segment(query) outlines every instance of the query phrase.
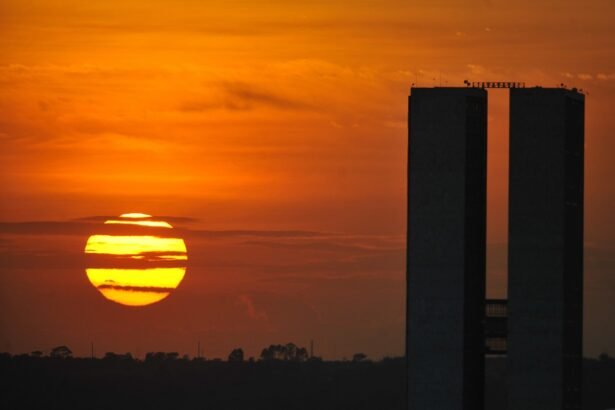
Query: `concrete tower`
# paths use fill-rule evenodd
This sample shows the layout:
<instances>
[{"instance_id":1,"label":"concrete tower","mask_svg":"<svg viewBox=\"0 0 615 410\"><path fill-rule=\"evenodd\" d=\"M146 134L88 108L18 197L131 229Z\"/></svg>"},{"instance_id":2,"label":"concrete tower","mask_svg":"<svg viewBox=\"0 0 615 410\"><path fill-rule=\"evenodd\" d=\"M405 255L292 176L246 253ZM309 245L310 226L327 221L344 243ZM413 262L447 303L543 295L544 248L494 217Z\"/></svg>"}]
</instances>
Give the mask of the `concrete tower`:
<instances>
[{"instance_id":1,"label":"concrete tower","mask_svg":"<svg viewBox=\"0 0 615 410\"><path fill-rule=\"evenodd\" d=\"M581 408L583 251L583 175L584 153L584 95L563 89L528 88L524 89L511 89L510 110L509 277L508 295L510 308L508 343L509 381L509 410L556 410Z\"/></svg>"},{"instance_id":2,"label":"concrete tower","mask_svg":"<svg viewBox=\"0 0 615 410\"><path fill-rule=\"evenodd\" d=\"M483 327L485 294L486 180L487 94L485 90L476 88L413 88L409 100L408 232L407 275L407 319L408 405L412 410L481 410L483 406L484 353Z\"/></svg>"}]
</instances>

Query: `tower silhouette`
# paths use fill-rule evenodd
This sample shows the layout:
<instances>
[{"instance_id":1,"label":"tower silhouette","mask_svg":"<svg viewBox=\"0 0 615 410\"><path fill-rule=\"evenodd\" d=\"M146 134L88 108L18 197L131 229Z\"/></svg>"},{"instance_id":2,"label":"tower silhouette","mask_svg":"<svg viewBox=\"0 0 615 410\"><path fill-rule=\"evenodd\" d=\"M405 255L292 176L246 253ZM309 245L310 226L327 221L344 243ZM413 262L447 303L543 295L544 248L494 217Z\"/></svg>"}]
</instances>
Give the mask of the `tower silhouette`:
<instances>
[{"instance_id":1,"label":"tower silhouette","mask_svg":"<svg viewBox=\"0 0 615 410\"><path fill-rule=\"evenodd\" d=\"M584 96L577 92L559 88L511 89L510 103L509 251L508 304L510 309L508 342L509 386L509 410L581 409L583 261L583 210Z\"/></svg>"},{"instance_id":2,"label":"tower silhouette","mask_svg":"<svg viewBox=\"0 0 615 410\"><path fill-rule=\"evenodd\" d=\"M415 410L483 409L485 334L484 324L508 324L507 334L495 328L501 352L508 350L509 410L581 409L583 238L583 186L584 96L574 89L524 88L524 83L467 83L463 88L413 88L409 97L407 291L406 354L408 366L408 408ZM483 88L510 88L509 281L509 300L497 302L509 321L485 317L486 159L487 137L487 91Z\"/></svg>"},{"instance_id":3,"label":"tower silhouette","mask_svg":"<svg viewBox=\"0 0 615 410\"><path fill-rule=\"evenodd\" d=\"M484 347L483 327L485 291L486 184L487 91L476 88L413 88L409 101L409 154L407 288L407 319L408 401L410 409L479 409L483 407Z\"/></svg>"}]
</instances>

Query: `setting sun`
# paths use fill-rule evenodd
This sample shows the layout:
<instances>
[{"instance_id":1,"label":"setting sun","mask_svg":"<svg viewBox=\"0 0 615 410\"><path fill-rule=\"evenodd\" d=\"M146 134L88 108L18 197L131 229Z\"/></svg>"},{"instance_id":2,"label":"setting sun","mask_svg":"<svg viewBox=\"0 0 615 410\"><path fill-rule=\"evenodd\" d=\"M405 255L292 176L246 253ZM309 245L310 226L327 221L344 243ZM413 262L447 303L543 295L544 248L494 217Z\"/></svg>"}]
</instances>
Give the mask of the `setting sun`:
<instances>
[{"instance_id":1,"label":"setting sun","mask_svg":"<svg viewBox=\"0 0 615 410\"><path fill-rule=\"evenodd\" d=\"M120 304L130 306L144 306L163 300L179 285L185 274L186 269L187 251L184 241L180 238L151 235L128 235L94 234L89 237L85 247L85 252L88 257L88 267L86 273L90 282L105 298ZM122 214L119 218L105 221L105 225L126 225L135 229L141 234L144 230L166 229L173 228L168 222L152 220L150 215L138 213ZM139 261L139 267L132 267L133 261Z\"/></svg>"}]
</instances>

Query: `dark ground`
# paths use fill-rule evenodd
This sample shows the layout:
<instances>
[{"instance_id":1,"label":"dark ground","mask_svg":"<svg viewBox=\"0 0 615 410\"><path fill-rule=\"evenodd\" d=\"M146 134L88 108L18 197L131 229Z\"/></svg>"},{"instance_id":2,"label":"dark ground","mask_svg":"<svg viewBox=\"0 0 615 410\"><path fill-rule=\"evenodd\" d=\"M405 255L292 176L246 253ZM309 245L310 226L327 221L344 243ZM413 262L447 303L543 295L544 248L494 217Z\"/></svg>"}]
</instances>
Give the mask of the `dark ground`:
<instances>
[{"instance_id":1,"label":"dark ground","mask_svg":"<svg viewBox=\"0 0 615 410\"><path fill-rule=\"evenodd\" d=\"M0 409L7 409L166 409L256 409L280 410L309 409L403 409L405 392L405 361L400 358L384 360L380 362L332 362L310 361L301 363L280 361L231 363L222 361L170 360L137 361L130 359L58 359L0 355ZM586 359L584 365L584 410L603 410L615 407L615 359L603 358L599 360ZM492 358L487 360L487 386L486 398L488 410L505 409L505 360Z\"/></svg>"}]
</instances>

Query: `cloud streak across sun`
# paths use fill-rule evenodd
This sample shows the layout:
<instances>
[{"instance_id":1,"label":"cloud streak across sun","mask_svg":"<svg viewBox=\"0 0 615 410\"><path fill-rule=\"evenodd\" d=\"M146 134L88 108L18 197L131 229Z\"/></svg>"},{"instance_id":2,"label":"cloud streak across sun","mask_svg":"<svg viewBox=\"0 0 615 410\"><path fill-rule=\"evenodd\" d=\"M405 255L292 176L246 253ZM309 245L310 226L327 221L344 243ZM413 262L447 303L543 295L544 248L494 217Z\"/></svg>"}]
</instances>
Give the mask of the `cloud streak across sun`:
<instances>
[{"instance_id":1,"label":"cloud streak across sun","mask_svg":"<svg viewBox=\"0 0 615 410\"><path fill-rule=\"evenodd\" d=\"M186 253L186 248L183 240L179 238L162 238L154 236L122 236L100 235L92 235L88 240L85 250L86 253L97 254L122 255L137 255L149 252L163 252Z\"/></svg>"}]
</instances>

